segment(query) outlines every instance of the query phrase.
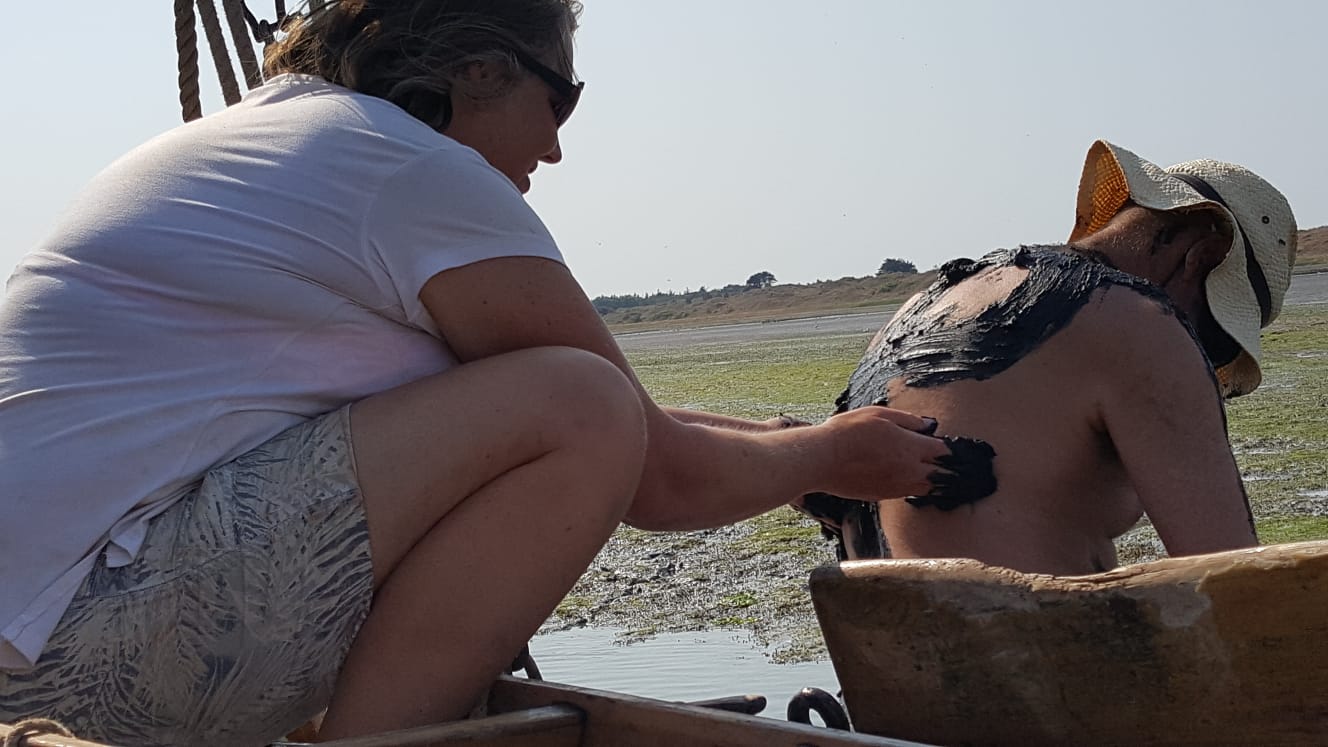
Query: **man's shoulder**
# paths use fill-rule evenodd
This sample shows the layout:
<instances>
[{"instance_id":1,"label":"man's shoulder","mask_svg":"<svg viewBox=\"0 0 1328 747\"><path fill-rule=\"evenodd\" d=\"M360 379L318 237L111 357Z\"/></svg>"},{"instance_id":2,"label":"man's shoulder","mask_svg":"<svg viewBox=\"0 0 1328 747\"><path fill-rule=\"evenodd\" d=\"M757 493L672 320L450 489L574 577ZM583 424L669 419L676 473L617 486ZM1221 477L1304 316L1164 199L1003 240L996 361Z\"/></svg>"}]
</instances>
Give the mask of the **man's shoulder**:
<instances>
[{"instance_id":1,"label":"man's shoulder","mask_svg":"<svg viewBox=\"0 0 1328 747\"><path fill-rule=\"evenodd\" d=\"M1132 381L1155 379L1154 372L1167 371L1170 378L1194 384L1210 380L1216 385L1213 370L1192 329L1166 297L1126 285L1104 285L1094 290L1092 297L1066 331L1073 347L1084 352L1084 363L1103 378L1121 380L1122 374L1128 375Z\"/></svg>"},{"instance_id":2,"label":"man's shoulder","mask_svg":"<svg viewBox=\"0 0 1328 747\"><path fill-rule=\"evenodd\" d=\"M1157 329L1179 330L1188 333L1188 328L1178 309L1162 289L1144 279L1118 269L1100 258L1068 249L1059 245L1036 245L992 252L979 260L979 264L1006 264L1031 270L1031 281L1049 287L1033 291L1030 295L1054 301L1064 296L1065 300L1078 299L1083 305L1075 315L1080 332L1105 332L1099 327L1106 326L1116 336L1128 336Z\"/></svg>"},{"instance_id":3,"label":"man's shoulder","mask_svg":"<svg viewBox=\"0 0 1328 747\"><path fill-rule=\"evenodd\" d=\"M1100 254L1081 251L1065 245L1044 244L1040 245L1023 245L992 250L976 259L960 258L945 262L938 270L938 284L948 286L961 282L985 270L1002 267L1012 267L1027 270L1034 274L1041 285L1062 287L1070 285L1078 286L1074 295L1100 287L1120 287L1168 306L1170 302L1163 290L1144 279L1116 268Z\"/></svg>"},{"instance_id":4,"label":"man's shoulder","mask_svg":"<svg viewBox=\"0 0 1328 747\"><path fill-rule=\"evenodd\" d=\"M1013 267L1030 271L1021 295L1018 312L1045 321L1056 320L1069 334L1103 339L1126 340L1140 336L1162 334L1170 338L1177 333L1193 341L1195 337L1177 308L1163 290L1144 279L1120 270L1098 257L1071 250L1063 245L1027 245L990 252L977 260L958 260L944 267L959 281L990 267Z\"/></svg>"},{"instance_id":5,"label":"man's shoulder","mask_svg":"<svg viewBox=\"0 0 1328 747\"><path fill-rule=\"evenodd\" d=\"M1153 334L1158 330L1180 333L1188 337L1192 337L1179 311L1166 295L1151 285L1143 286L1131 284L1101 283L1094 288L1080 315L1082 327L1087 327L1085 331L1108 332L1117 337L1130 337L1143 334Z\"/></svg>"}]
</instances>

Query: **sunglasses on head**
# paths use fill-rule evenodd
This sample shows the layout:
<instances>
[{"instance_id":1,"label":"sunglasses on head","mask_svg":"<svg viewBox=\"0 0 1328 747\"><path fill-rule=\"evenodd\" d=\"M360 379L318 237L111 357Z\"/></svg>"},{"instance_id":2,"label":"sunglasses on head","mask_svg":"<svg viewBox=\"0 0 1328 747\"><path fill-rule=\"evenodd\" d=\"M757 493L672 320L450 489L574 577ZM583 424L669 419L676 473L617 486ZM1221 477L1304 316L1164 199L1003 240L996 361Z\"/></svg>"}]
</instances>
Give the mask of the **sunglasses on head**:
<instances>
[{"instance_id":1,"label":"sunglasses on head","mask_svg":"<svg viewBox=\"0 0 1328 747\"><path fill-rule=\"evenodd\" d=\"M574 83L528 54L514 48L512 52L521 65L537 76L553 90L557 98L552 104L556 125L561 127L574 111L585 85L584 81Z\"/></svg>"}]
</instances>

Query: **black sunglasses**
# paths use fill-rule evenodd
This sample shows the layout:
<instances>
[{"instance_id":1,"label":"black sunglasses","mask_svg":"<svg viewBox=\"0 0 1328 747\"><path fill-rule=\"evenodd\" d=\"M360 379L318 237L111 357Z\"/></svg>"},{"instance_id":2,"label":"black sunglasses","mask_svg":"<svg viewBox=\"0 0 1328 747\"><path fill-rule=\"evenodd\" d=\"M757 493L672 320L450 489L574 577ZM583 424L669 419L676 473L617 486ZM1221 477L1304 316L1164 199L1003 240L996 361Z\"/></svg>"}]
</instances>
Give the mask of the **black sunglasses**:
<instances>
[{"instance_id":1,"label":"black sunglasses","mask_svg":"<svg viewBox=\"0 0 1328 747\"><path fill-rule=\"evenodd\" d=\"M558 98L552 104L556 125L560 127L565 123L575 109L585 85L585 81L574 83L540 62L532 56L513 47L512 53L521 64L552 88Z\"/></svg>"}]
</instances>

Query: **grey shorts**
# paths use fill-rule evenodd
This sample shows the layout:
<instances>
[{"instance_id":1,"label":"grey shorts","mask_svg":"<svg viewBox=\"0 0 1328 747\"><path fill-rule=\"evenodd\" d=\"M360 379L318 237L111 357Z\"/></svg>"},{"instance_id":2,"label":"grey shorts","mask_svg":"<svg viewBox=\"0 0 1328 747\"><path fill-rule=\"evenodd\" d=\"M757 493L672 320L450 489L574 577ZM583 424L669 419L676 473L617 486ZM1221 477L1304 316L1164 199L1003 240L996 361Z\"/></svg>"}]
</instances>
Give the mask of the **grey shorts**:
<instances>
[{"instance_id":1,"label":"grey shorts","mask_svg":"<svg viewBox=\"0 0 1328 747\"><path fill-rule=\"evenodd\" d=\"M124 745L261 745L276 740L327 706L338 671L369 609L374 589L368 534L350 447L348 407L292 428L250 452L207 473L199 486L151 522L139 556L128 567L108 568L100 561L81 587L33 670L0 674L0 722L38 716L59 719L80 737Z\"/></svg>"}]
</instances>

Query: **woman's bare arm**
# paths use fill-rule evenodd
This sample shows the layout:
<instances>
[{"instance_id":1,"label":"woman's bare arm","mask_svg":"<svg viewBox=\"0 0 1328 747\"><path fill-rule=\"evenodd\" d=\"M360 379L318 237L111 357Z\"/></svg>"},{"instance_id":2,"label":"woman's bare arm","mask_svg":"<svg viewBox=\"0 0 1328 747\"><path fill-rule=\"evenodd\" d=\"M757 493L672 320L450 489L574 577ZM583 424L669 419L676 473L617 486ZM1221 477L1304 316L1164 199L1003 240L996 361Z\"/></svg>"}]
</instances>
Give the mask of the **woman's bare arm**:
<instances>
[{"instance_id":1,"label":"woman's bare arm","mask_svg":"<svg viewBox=\"0 0 1328 747\"><path fill-rule=\"evenodd\" d=\"M797 418L781 414L766 420L755 421L703 411L666 407L662 407L665 413L682 423L697 424L750 432L766 432L791 427L811 425L811 423Z\"/></svg>"},{"instance_id":2,"label":"woman's bare arm","mask_svg":"<svg viewBox=\"0 0 1328 747\"><path fill-rule=\"evenodd\" d=\"M485 261L440 273L425 284L420 296L454 353L464 362L525 348L563 346L585 349L609 360L625 372L637 387L646 413L649 445L643 476L627 521L649 529L690 529L722 525L775 508L807 492L820 491L867 500L928 493L930 476L938 470L932 462L948 452L944 442L912 432L925 426L919 418L883 408L864 408L832 418L822 425L757 432L685 422L656 405L640 385L611 334L565 266L542 258L512 257Z\"/></svg>"}]
</instances>

